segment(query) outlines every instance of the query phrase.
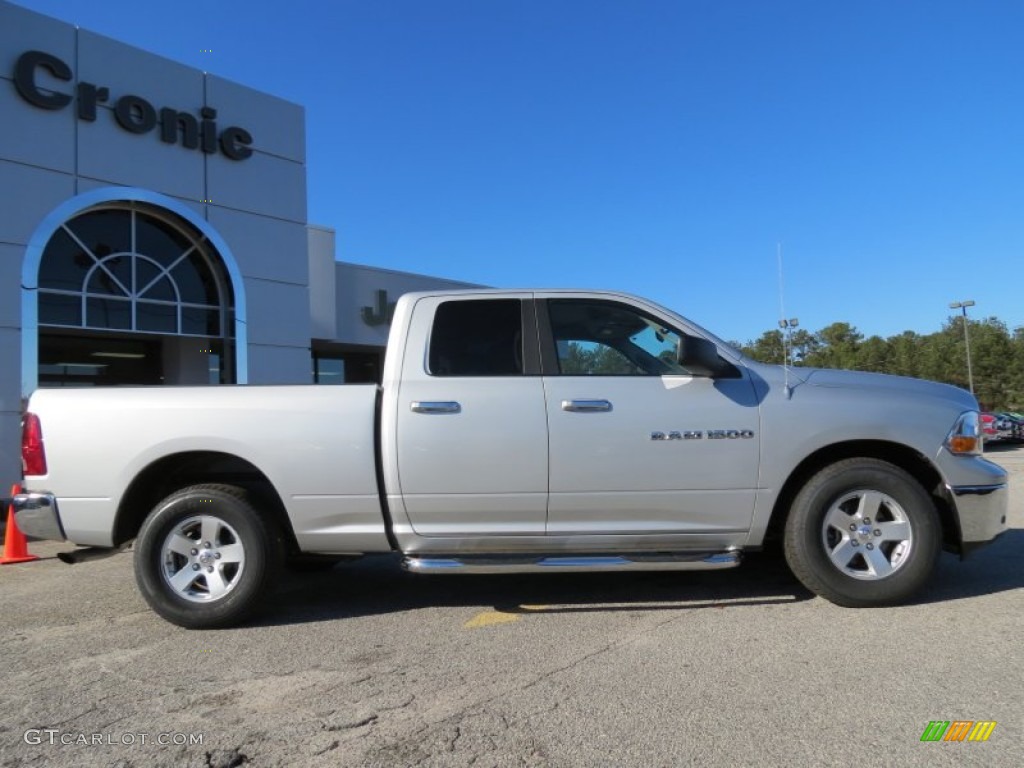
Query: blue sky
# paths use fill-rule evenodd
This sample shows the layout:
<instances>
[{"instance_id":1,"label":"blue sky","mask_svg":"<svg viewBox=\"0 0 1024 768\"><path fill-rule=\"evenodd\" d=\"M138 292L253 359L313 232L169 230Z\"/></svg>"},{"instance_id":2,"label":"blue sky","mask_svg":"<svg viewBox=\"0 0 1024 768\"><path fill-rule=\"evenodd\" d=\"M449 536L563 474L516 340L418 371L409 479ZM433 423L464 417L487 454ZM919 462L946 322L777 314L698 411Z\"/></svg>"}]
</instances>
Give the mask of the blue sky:
<instances>
[{"instance_id":1,"label":"blue sky","mask_svg":"<svg viewBox=\"0 0 1024 768\"><path fill-rule=\"evenodd\" d=\"M998 316L1012 328L1024 325L1024 8L1020 0L846 0L408 0L178 1L162 3L116 0L18 0L19 4L306 106L309 221L336 228L339 259L505 287L579 287L627 290L668 305L724 337L745 341L776 325L779 315L777 244L783 243L786 314L813 331L841 319L867 333L934 332L950 314L949 301L974 299L974 316Z\"/></svg>"}]
</instances>

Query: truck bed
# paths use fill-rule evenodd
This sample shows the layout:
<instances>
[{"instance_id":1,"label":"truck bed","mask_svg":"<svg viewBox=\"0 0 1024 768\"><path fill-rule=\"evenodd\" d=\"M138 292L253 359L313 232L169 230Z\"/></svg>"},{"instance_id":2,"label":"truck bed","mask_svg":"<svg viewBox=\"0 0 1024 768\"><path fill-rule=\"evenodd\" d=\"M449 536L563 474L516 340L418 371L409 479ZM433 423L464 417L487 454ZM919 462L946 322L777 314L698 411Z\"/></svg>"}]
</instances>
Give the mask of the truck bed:
<instances>
[{"instance_id":1,"label":"truck bed","mask_svg":"<svg viewBox=\"0 0 1024 768\"><path fill-rule=\"evenodd\" d=\"M247 461L271 482L285 507L301 550L319 552L368 552L388 549L376 480L374 437L376 385L339 386L149 387L84 390L40 390L33 396L33 405L48 415L43 428L49 474L40 480L60 498L61 518L67 537L81 545L112 546L111 519L134 480L155 461L193 452L209 455L221 452Z\"/></svg>"}]
</instances>

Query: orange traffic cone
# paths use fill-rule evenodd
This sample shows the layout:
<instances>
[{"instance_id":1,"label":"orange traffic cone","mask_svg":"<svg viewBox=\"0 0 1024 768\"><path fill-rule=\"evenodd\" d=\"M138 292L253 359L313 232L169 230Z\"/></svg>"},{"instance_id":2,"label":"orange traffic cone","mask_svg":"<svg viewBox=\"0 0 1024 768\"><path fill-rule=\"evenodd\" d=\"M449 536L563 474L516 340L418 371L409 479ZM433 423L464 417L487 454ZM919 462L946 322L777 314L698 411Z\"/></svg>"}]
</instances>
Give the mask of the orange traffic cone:
<instances>
[{"instance_id":1,"label":"orange traffic cone","mask_svg":"<svg viewBox=\"0 0 1024 768\"><path fill-rule=\"evenodd\" d=\"M40 559L38 556L29 554L25 536L17 526L13 503L8 506L8 513L5 538L2 557L0 557L0 564L7 564L27 562ZM16 484L11 487L11 498L20 491L20 486Z\"/></svg>"}]
</instances>

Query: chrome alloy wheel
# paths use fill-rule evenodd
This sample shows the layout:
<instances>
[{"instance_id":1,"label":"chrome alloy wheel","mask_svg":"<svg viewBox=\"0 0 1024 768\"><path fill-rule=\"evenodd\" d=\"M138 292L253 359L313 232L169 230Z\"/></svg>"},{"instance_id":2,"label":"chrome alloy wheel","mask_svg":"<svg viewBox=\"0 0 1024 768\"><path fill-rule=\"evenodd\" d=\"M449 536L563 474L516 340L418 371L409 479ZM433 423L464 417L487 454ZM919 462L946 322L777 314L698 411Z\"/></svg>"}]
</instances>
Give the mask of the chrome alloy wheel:
<instances>
[{"instance_id":1,"label":"chrome alloy wheel","mask_svg":"<svg viewBox=\"0 0 1024 768\"><path fill-rule=\"evenodd\" d=\"M913 531L905 510L894 498L877 490L857 490L845 494L832 504L825 516L822 531L823 544L832 564L844 574L864 581L877 581L890 576L907 562L913 546Z\"/></svg>"},{"instance_id":2,"label":"chrome alloy wheel","mask_svg":"<svg viewBox=\"0 0 1024 768\"><path fill-rule=\"evenodd\" d=\"M166 537L161 547L161 574L176 595L193 602L211 602L222 598L239 584L245 565L245 552L238 533L222 519L212 515L199 515L186 518L176 525Z\"/></svg>"}]
</instances>

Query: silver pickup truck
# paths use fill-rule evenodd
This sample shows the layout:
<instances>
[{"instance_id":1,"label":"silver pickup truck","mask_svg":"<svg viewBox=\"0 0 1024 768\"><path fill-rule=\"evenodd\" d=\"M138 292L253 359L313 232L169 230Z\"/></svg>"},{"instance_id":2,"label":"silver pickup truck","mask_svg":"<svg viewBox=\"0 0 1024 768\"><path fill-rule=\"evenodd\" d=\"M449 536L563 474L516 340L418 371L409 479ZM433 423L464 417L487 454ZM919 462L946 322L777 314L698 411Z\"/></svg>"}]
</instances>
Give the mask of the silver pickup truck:
<instances>
[{"instance_id":1,"label":"silver pickup truck","mask_svg":"<svg viewBox=\"0 0 1024 768\"><path fill-rule=\"evenodd\" d=\"M965 391L932 382L863 373L778 367L753 362L687 319L645 300L617 293L565 291L475 291L408 294L397 302L381 385L40 390L32 396L22 432L26 490L14 499L19 526L30 535L113 549L134 540L135 574L144 599L165 619L188 628L226 626L246 619L289 560L314 555L340 557L397 550L410 572L465 573L719 569L738 565L743 553L780 540L792 572L810 590L843 607L878 606L907 600L927 581L942 548L965 555L1005 530L1008 499L1005 471L982 457L977 401Z\"/></svg>"}]
</instances>

